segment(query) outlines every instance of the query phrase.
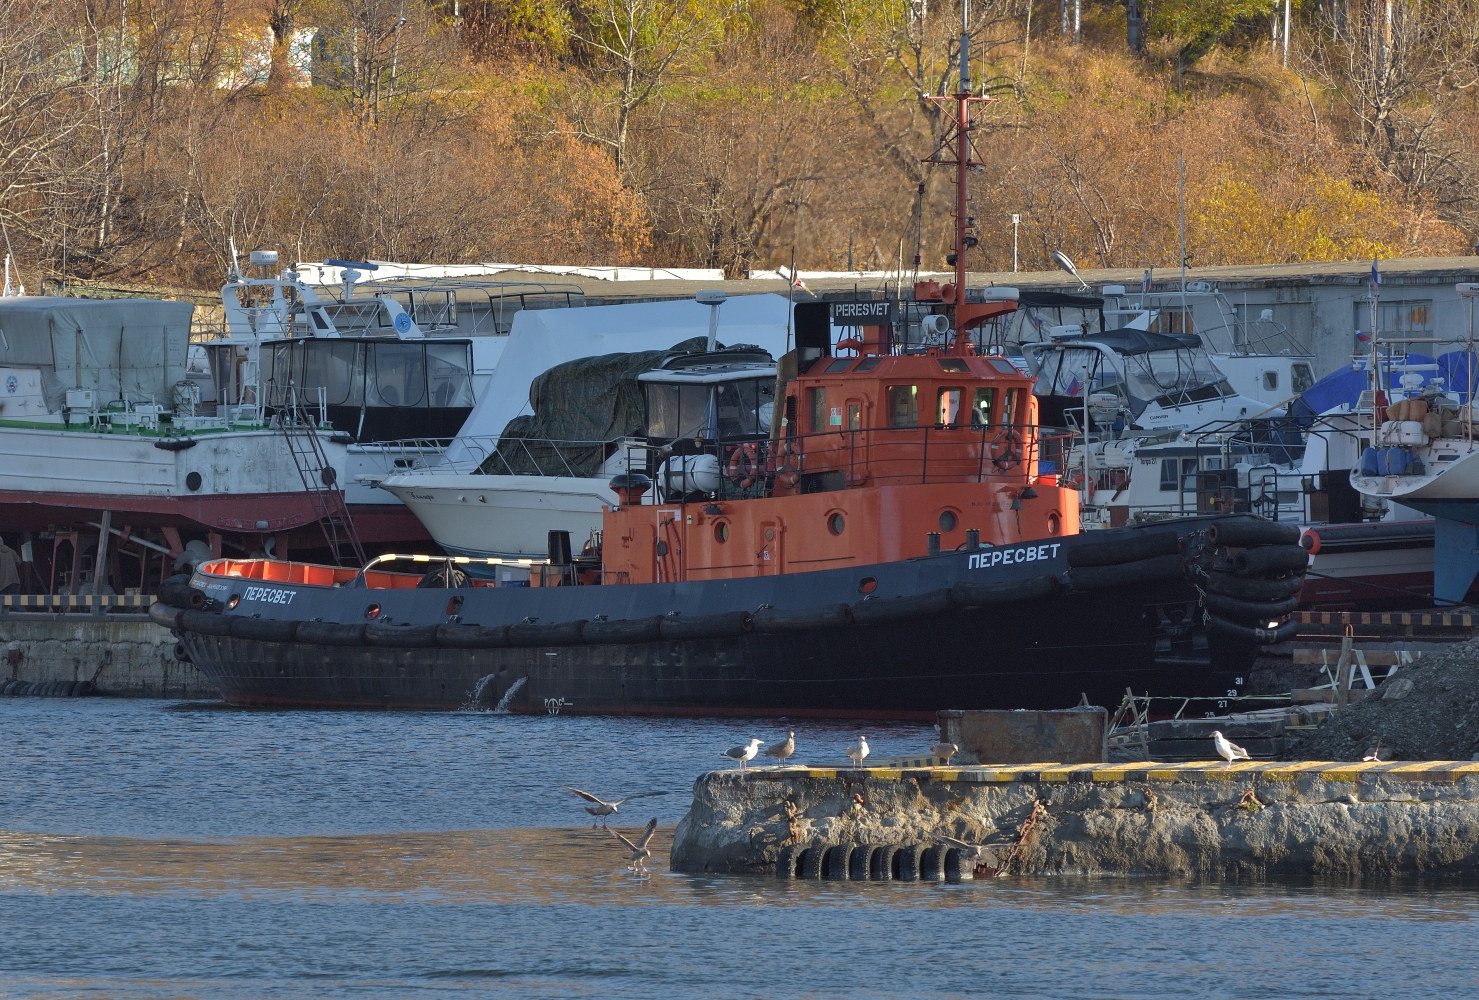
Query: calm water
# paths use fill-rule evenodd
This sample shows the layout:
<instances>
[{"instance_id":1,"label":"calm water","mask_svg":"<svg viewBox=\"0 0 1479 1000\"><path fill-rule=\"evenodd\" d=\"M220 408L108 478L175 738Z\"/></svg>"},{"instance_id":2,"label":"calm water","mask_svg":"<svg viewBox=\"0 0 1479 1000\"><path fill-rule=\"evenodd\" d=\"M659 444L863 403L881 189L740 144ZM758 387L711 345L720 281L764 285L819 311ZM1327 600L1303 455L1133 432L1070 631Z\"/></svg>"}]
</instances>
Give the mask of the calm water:
<instances>
[{"instance_id":1,"label":"calm water","mask_svg":"<svg viewBox=\"0 0 1479 1000\"><path fill-rule=\"evenodd\" d=\"M0 698L0 998L563 997L1469 997L1479 990L1472 940L1479 929L1479 890L1437 881L1374 886L1225 886L1162 880L1010 880L960 885L784 883L770 879L676 875L666 871L665 853L697 774L720 763L718 752L753 735L781 737L775 723L515 717L489 714L247 713L190 703ZM630 829L656 814L661 824L655 872L645 879L625 871L623 855L560 784L617 794L654 788L672 793L629 803L618 817ZM859 725L801 723L797 760L835 764ZM927 727L863 725L877 756L919 753L932 736Z\"/></svg>"}]
</instances>

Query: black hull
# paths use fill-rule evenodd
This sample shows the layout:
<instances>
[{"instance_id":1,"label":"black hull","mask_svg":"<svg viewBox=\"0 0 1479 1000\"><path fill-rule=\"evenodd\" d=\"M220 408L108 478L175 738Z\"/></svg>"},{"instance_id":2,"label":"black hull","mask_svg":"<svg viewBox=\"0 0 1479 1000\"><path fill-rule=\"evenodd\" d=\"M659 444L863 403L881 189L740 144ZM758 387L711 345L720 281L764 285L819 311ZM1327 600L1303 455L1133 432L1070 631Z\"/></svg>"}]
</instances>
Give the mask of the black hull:
<instances>
[{"instance_id":1,"label":"black hull","mask_svg":"<svg viewBox=\"0 0 1479 1000\"><path fill-rule=\"evenodd\" d=\"M420 709L502 706L513 712L544 713L929 718L943 708L1064 708L1087 700L1113 708L1129 689L1164 696L1222 696L1241 691L1259 642L1284 637L1264 630L1279 599L1247 600L1252 613L1237 621L1240 603L1211 617L1193 580L1202 569L1235 572L1227 553L1189 543L1194 527L1062 539L1050 557L1001 566L1007 547L871 567L752 580L650 586L381 591L228 581L235 597L256 586L267 599L238 602L233 612L155 605L153 616L179 633L187 656L232 705ZM1239 577L1257 590L1266 578L1287 586L1290 570L1279 568ZM230 599L215 578L205 592L224 606ZM363 609L373 602L380 613L367 625ZM1291 544L1267 550L1303 555Z\"/></svg>"}]
</instances>

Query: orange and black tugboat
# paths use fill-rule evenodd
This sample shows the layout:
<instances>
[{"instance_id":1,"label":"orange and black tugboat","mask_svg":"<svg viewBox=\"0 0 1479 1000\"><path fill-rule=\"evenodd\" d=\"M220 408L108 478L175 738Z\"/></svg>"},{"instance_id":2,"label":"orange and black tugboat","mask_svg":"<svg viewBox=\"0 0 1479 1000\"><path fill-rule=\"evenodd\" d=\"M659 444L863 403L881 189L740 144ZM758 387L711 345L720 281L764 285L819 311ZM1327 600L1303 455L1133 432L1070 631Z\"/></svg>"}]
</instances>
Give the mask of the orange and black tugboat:
<instances>
[{"instance_id":1,"label":"orange and black tugboat","mask_svg":"<svg viewBox=\"0 0 1479 1000\"><path fill-rule=\"evenodd\" d=\"M576 556L557 534L547 563L495 565L427 556L396 572L392 556L360 571L263 559L212 561L169 586L150 614L180 637L178 647L234 704L427 708L498 705L525 712L931 717L941 708L1057 708L1090 701L1117 705L1127 688L1167 696L1239 695L1259 644L1284 640L1307 561L1294 529L1245 515L1215 516L1079 534L1077 496L1046 469L1030 378L1003 358L977 355L971 334L981 322L1016 308L1011 297L967 296L964 259L972 97L964 65L960 92L943 101L953 125L937 157L957 167L957 252L954 284L916 287L915 306L934 299L934 346L894 344L885 303L830 310L824 302L796 306L796 349L778 364L746 351L670 357L644 375L648 431L611 487L622 500L605 511L602 531ZM834 341L834 323L846 312L855 335Z\"/></svg>"}]
</instances>

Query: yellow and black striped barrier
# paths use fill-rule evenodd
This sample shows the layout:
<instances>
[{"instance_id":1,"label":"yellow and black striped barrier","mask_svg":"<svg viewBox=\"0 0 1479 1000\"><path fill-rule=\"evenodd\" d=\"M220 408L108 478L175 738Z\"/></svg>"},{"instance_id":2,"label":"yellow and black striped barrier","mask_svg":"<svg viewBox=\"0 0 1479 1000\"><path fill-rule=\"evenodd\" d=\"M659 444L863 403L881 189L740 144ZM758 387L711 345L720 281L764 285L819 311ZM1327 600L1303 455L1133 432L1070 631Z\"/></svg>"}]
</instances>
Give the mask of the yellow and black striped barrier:
<instances>
[{"instance_id":1,"label":"yellow and black striped barrier","mask_svg":"<svg viewBox=\"0 0 1479 1000\"><path fill-rule=\"evenodd\" d=\"M1171 782L1224 781L1256 779L1268 782L1290 782L1302 777L1315 777L1328 782L1352 782L1387 777L1403 781L1452 783L1466 777L1479 777L1479 761L1378 761L1349 763L1322 761L1288 762L1266 761L1241 761L1229 767L1223 760L1177 763L1136 762L1121 764L1079 764L1041 763L1005 766L988 765L917 767L806 767L748 768L747 777L751 780L807 778L861 781L885 781L924 780L973 784Z\"/></svg>"},{"instance_id":2,"label":"yellow and black striped barrier","mask_svg":"<svg viewBox=\"0 0 1479 1000\"><path fill-rule=\"evenodd\" d=\"M155 600L155 596L136 594L112 595L36 595L25 594L0 596L0 609L33 611L90 610L118 608L130 608L147 609Z\"/></svg>"},{"instance_id":3,"label":"yellow and black striped barrier","mask_svg":"<svg viewBox=\"0 0 1479 1000\"><path fill-rule=\"evenodd\" d=\"M1398 627L1411 626L1453 628L1479 628L1479 612L1467 611L1361 612L1338 611L1314 612L1298 612L1290 617L1304 625L1357 626L1375 626Z\"/></svg>"}]
</instances>

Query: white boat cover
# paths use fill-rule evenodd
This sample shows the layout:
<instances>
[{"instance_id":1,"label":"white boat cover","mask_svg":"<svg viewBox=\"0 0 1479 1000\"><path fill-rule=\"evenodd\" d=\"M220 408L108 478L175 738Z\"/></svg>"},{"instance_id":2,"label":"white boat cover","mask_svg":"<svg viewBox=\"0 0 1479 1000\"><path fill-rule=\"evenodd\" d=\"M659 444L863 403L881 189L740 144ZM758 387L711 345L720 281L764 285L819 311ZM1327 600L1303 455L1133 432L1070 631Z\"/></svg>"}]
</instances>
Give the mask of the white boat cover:
<instances>
[{"instance_id":1,"label":"white boat cover","mask_svg":"<svg viewBox=\"0 0 1479 1000\"><path fill-rule=\"evenodd\" d=\"M491 378L460 433L443 455L443 462L453 466L475 464L486 449L470 450L471 439L486 440L500 436L511 419L530 410L529 388L535 377L557 364L576 359L607 354L666 349L696 336L707 336L711 307L689 299L556 309L524 310L516 315L508 341ZM729 297L719 308L717 342L726 348L749 343L764 349L778 359L790 348L790 304L785 296L769 293Z\"/></svg>"},{"instance_id":2,"label":"white boat cover","mask_svg":"<svg viewBox=\"0 0 1479 1000\"><path fill-rule=\"evenodd\" d=\"M0 367L39 368L42 376L42 392L49 410L56 413L64 405L68 388L93 389L99 406L115 400L170 402L173 385L185 378L193 305L187 302L146 299L88 299L42 296L0 297Z\"/></svg>"}]
</instances>

